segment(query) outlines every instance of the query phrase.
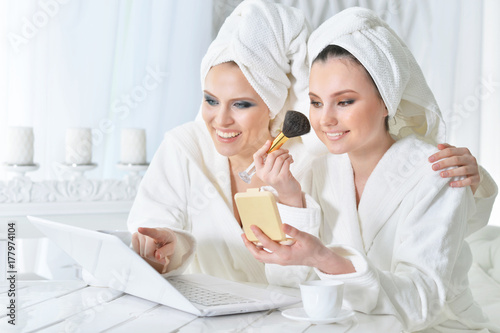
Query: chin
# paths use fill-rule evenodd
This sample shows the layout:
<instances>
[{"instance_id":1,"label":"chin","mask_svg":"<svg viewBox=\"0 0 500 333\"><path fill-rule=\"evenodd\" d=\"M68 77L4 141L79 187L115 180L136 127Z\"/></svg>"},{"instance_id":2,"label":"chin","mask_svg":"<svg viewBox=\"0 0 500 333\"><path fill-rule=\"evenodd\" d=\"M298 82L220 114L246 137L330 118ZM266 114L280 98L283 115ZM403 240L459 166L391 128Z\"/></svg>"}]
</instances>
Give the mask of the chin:
<instances>
[{"instance_id":1,"label":"chin","mask_svg":"<svg viewBox=\"0 0 500 333\"><path fill-rule=\"evenodd\" d=\"M335 154L338 155L346 153L346 151L345 150L333 149L328 149L331 154Z\"/></svg>"},{"instance_id":2,"label":"chin","mask_svg":"<svg viewBox=\"0 0 500 333\"><path fill-rule=\"evenodd\" d=\"M325 144L329 152L333 154L343 154L347 152L347 150L341 145L330 144L332 143L330 141L329 144Z\"/></svg>"},{"instance_id":3,"label":"chin","mask_svg":"<svg viewBox=\"0 0 500 333\"><path fill-rule=\"evenodd\" d=\"M221 144L216 144L215 147L218 153L223 156L228 157L232 157L230 156L236 155L237 151L238 150L234 148L236 147L226 147L219 145Z\"/></svg>"}]
</instances>

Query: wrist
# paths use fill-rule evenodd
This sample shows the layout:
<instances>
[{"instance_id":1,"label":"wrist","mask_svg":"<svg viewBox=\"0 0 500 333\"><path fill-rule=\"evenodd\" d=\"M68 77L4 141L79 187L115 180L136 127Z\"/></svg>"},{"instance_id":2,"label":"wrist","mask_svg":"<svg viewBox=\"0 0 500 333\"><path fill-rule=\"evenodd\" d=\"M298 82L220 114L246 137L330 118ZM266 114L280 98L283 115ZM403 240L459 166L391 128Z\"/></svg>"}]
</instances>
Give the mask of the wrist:
<instances>
[{"instance_id":1,"label":"wrist","mask_svg":"<svg viewBox=\"0 0 500 333\"><path fill-rule=\"evenodd\" d=\"M301 191L299 191L291 194L283 195L279 194L278 197L280 203L288 206L300 208L304 208L305 207L303 197L303 195Z\"/></svg>"},{"instance_id":2,"label":"wrist","mask_svg":"<svg viewBox=\"0 0 500 333\"><path fill-rule=\"evenodd\" d=\"M356 271L351 261L337 254L332 250L328 248L324 247L324 250L320 252L320 254L314 267L326 274L334 275L341 274L345 274L352 273L356 272Z\"/></svg>"}]
</instances>

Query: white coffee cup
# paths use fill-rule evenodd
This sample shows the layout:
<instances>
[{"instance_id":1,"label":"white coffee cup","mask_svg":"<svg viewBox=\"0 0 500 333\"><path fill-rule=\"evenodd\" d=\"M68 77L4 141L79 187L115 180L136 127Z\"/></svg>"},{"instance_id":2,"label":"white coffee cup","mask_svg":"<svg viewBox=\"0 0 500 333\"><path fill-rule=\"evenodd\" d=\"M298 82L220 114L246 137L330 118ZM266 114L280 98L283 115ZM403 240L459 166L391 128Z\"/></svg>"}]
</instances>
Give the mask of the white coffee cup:
<instances>
[{"instance_id":1,"label":"white coffee cup","mask_svg":"<svg viewBox=\"0 0 500 333\"><path fill-rule=\"evenodd\" d=\"M342 281L328 280L315 280L313 281L307 281L300 284L301 296L302 296L303 308L308 316L313 319L320 319L335 318L339 313L342 307L344 284Z\"/></svg>"}]
</instances>

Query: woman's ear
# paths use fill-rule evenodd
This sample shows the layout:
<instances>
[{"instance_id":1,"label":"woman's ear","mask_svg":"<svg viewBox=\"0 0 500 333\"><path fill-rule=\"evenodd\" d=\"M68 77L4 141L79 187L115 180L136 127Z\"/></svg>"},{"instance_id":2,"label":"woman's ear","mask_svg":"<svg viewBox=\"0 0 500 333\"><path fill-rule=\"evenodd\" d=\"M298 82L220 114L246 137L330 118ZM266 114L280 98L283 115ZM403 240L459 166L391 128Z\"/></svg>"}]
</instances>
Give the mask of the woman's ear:
<instances>
[{"instance_id":1,"label":"woman's ear","mask_svg":"<svg viewBox=\"0 0 500 333\"><path fill-rule=\"evenodd\" d=\"M386 116L387 118L388 114L388 110L386 106L385 105L384 103L385 112L384 110L384 116Z\"/></svg>"}]
</instances>

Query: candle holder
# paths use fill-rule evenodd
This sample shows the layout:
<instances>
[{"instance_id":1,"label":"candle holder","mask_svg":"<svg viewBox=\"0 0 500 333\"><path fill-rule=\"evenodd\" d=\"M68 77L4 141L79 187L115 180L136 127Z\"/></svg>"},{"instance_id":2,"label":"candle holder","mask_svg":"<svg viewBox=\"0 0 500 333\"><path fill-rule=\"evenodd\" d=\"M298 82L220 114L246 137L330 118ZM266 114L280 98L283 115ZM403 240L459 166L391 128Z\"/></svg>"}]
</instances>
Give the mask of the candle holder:
<instances>
[{"instance_id":1,"label":"candle holder","mask_svg":"<svg viewBox=\"0 0 500 333\"><path fill-rule=\"evenodd\" d=\"M74 164L62 163L58 163L60 168L65 172L71 174L72 178L82 178L84 173L84 172L95 169L98 165L96 163L82 164Z\"/></svg>"},{"instance_id":2,"label":"candle holder","mask_svg":"<svg viewBox=\"0 0 500 333\"><path fill-rule=\"evenodd\" d=\"M27 177L24 175L28 172L35 171L39 168L39 164L9 164L5 163L5 164L0 165L1 168L7 171L8 174L12 175L12 178L20 177L22 178Z\"/></svg>"},{"instance_id":3,"label":"candle holder","mask_svg":"<svg viewBox=\"0 0 500 333\"><path fill-rule=\"evenodd\" d=\"M120 170L128 172L132 177L139 176L139 173L146 170L149 166L149 163L139 164L135 164L127 163L129 164L123 163L118 163L117 166Z\"/></svg>"}]
</instances>

